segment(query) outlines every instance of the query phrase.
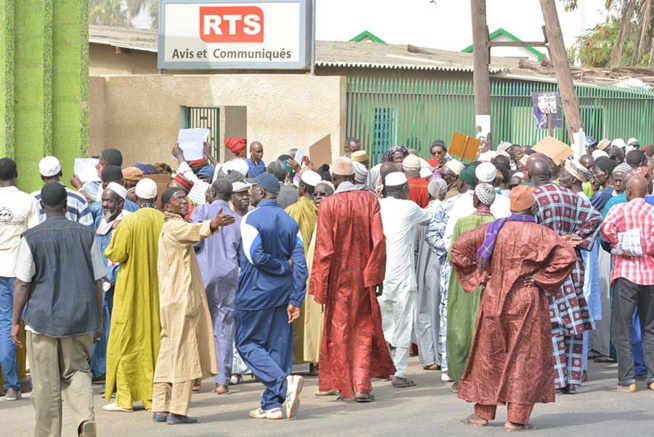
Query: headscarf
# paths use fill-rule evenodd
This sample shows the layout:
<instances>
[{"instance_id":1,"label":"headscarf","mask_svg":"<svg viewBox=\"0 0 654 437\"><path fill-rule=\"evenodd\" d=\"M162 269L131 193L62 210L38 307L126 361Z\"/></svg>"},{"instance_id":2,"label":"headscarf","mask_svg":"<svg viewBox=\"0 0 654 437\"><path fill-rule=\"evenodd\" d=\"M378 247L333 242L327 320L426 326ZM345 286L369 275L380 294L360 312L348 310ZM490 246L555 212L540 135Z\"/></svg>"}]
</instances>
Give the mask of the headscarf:
<instances>
[{"instance_id":1,"label":"headscarf","mask_svg":"<svg viewBox=\"0 0 654 437\"><path fill-rule=\"evenodd\" d=\"M224 140L225 145L230 151L236 155L238 155L241 151L245 149L247 145L247 141L246 138L239 138L229 137Z\"/></svg>"},{"instance_id":2,"label":"headscarf","mask_svg":"<svg viewBox=\"0 0 654 437\"><path fill-rule=\"evenodd\" d=\"M476 176L475 174L476 168L482 163L478 162L474 162L467 165L460 173L460 177L466 185L475 187L476 183Z\"/></svg>"},{"instance_id":3,"label":"headscarf","mask_svg":"<svg viewBox=\"0 0 654 437\"><path fill-rule=\"evenodd\" d=\"M392 162L393 160L393 155L396 153L400 153L404 156L402 157L404 158L409 155L409 153L406 147L402 146L395 146L390 149L389 149L384 156L384 161L388 162Z\"/></svg>"},{"instance_id":4,"label":"headscarf","mask_svg":"<svg viewBox=\"0 0 654 437\"><path fill-rule=\"evenodd\" d=\"M474 191L475 195L483 205L489 206L493 204L496 196L496 192L493 186L487 183L481 183L476 186Z\"/></svg>"}]
</instances>

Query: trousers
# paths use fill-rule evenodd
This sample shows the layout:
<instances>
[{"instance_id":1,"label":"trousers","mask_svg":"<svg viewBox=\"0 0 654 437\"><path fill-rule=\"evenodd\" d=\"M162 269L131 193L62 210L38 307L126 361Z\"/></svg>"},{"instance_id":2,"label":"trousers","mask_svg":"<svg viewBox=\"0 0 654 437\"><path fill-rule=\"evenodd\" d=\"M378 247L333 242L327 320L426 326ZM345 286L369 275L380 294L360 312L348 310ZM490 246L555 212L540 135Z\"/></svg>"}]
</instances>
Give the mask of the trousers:
<instances>
[{"instance_id":1,"label":"trousers","mask_svg":"<svg viewBox=\"0 0 654 437\"><path fill-rule=\"evenodd\" d=\"M193 380L189 380L181 383L153 383L153 393L152 410L157 413L168 412L176 415L187 416L191 398L193 384Z\"/></svg>"},{"instance_id":2,"label":"trousers","mask_svg":"<svg viewBox=\"0 0 654 437\"><path fill-rule=\"evenodd\" d=\"M212 320L218 367L219 372L215 377L215 383L222 385L228 385L232 374L233 362L233 345L235 337L235 324L234 317L235 305L234 300L235 294L235 290L227 290L215 283L215 281L211 281L206 287L207 300Z\"/></svg>"},{"instance_id":3,"label":"trousers","mask_svg":"<svg viewBox=\"0 0 654 437\"><path fill-rule=\"evenodd\" d=\"M507 420L515 424L525 425L529 423L529 419L534 406L534 404L525 404L507 403ZM494 420L497 408L497 405L489 405L475 404L474 411L476 415L490 421Z\"/></svg>"},{"instance_id":4,"label":"trousers","mask_svg":"<svg viewBox=\"0 0 654 437\"><path fill-rule=\"evenodd\" d=\"M293 359L293 334L292 325L288 323L287 307L286 305L269 309L253 310L236 310L236 347L244 362L265 388L261 401L261 409L268 410L281 407L285 400L287 388L287 377L291 374Z\"/></svg>"},{"instance_id":5,"label":"trousers","mask_svg":"<svg viewBox=\"0 0 654 437\"><path fill-rule=\"evenodd\" d=\"M103 300L103 333L99 342L93 345L90 364L93 377L98 378L104 376L106 373L106 361L108 341L110 332L111 315L113 307L114 293L114 288L112 285L112 288L104 293Z\"/></svg>"},{"instance_id":6,"label":"trousers","mask_svg":"<svg viewBox=\"0 0 654 437\"><path fill-rule=\"evenodd\" d=\"M0 277L0 364L4 377L4 389L6 390L11 388L19 390L19 382L17 360L16 350L11 338L11 332L13 313L13 293L15 278L4 277Z\"/></svg>"},{"instance_id":7,"label":"trousers","mask_svg":"<svg viewBox=\"0 0 654 437\"><path fill-rule=\"evenodd\" d=\"M62 400L78 428L84 421L95 421L91 370L90 372L89 361L93 338L93 334L87 334L61 338L55 338L27 331L27 348L33 386L32 397L36 413L36 420L35 437L60 437L62 430Z\"/></svg>"},{"instance_id":8,"label":"trousers","mask_svg":"<svg viewBox=\"0 0 654 437\"><path fill-rule=\"evenodd\" d=\"M648 384L654 382L654 285L645 286L636 284L624 278L619 278L614 281L614 293L612 305L612 336L616 350L618 365L618 385L629 385L635 382L633 339L633 320L634 311L637 311L640 319L640 329L642 336L642 348L646 371L646 380Z\"/></svg>"}]
</instances>

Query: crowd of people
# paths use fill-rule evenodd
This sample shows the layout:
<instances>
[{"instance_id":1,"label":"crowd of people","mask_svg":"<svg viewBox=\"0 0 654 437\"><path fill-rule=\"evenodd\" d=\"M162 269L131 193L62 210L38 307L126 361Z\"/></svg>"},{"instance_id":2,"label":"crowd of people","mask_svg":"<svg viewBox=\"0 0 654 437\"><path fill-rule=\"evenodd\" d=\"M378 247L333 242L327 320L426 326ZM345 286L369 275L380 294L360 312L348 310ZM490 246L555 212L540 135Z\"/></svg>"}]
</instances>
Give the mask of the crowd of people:
<instances>
[{"instance_id":1,"label":"crowd of people","mask_svg":"<svg viewBox=\"0 0 654 437\"><path fill-rule=\"evenodd\" d=\"M295 364L308 364L320 383L317 395L355 403L374 401L371 381L380 377L399 390L417 385L408 373L409 355L418 355L423 370L437 373L464 400L474 403L474 412L462 422L483 427L495 418L497 405L508 405L507 430L532 429L529 420L535 403L554 402L556 392L573 395L587 379L588 360L618 362L616 392L635 393L639 379L654 391L654 201L652 179L654 145L641 149L637 140L587 140L585 155L573 157L504 142L466 164L449 155L445 141L433 142L428 160L400 145L389 149L376 166L356 138L346 140L343 155L329 163L316 163L292 150L265 164L263 144L230 137L224 141L233 156L220 164L205 143L205 158L188 162L178 144L172 150L178 169L164 163L124 165L121 151L107 148L97 159L98 182L83 182L75 175L70 180L73 190L64 186L59 159L48 155L38 165L44 187L31 195L16 189L19 172L13 159L0 158L0 357L6 400L18 401L27 351L38 436L61 436L63 400L83 436L96 436L92 383L104 383L105 411L121 413L132 412L137 401L153 414L153 421L173 425L197 422L188 413L193 392L211 377L216 395L224 395L248 373L265 386L260 405L249 412L251 418L276 420L297 415L304 379L292 371ZM168 188L161 189L150 175L169 174Z\"/></svg>"}]
</instances>

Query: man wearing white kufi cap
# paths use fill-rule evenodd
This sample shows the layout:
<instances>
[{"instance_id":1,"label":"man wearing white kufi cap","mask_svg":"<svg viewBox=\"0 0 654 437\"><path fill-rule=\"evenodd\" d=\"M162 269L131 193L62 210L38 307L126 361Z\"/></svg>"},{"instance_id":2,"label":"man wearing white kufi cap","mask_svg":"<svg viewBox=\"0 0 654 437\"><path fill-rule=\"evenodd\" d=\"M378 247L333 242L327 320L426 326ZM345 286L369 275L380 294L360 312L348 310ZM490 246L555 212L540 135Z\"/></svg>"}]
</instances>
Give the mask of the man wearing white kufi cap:
<instances>
[{"instance_id":1,"label":"man wearing white kufi cap","mask_svg":"<svg viewBox=\"0 0 654 437\"><path fill-rule=\"evenodd\" d=\"M155 202L156 202L158 191L157 184L153 180L148 178L145 178L138 182L135 188L135 192L137 199L137 204L142 208L148 207L151 208L156 208Z\"/></svg>"},{"instance_id":2,"label":"man wearing white kufi cap","mask_svg":"<svg viewBox=\"0 0 654 437\"><path fill-rule=\"evenodd\" d=\"M67 196L67 204L66 219L88 226L93 226L94 220L85 197L76 191L66 188ZM62 174L62 168L58 159L53 156L45 156L39 163L39 173L44 184L54 181L63 185L60 181ZM40 202L41 198L41 189L30 194ZM46 218L44 209L40 207L40 221L43 222Z\"/></svg>"},{"instance_id":3,"label":"man wearing white kufi cap","mask_svg":"<svg viewBox=\"0 0 654 437\"><path fill-rule=\"evenodd\" d=\"M90 364L93 377L97 379L104 377L106 373L107 344L110 332L110 324L114 298L114 289L119 266L112 263L105 256L105 252L111 241L114 230L118 227L124 217L130 213L123 209L127 194L127 190L121 185L115 182L109 182L103 192L101 198L103 215L96 232L96 237L99 244L107 274L103 284L104 293L103 310L103 335L100 341L94 345Z\"/></svg>"},{"instance_id":4,"label":"man wearing white kufi cap","mask_svg":"<svg viewBox=\"0 0 654 437\"><path fill-rule=\"evenodd\" d=\"M440 173L440 177L446 182L448 186L448 190L445 199L447 200L457 196L460 194L459 188L460 180L459 176L461 172L465 167L461 162L453 159L447 162L442 168Z\"/></svg>"},{"instance_id":5,"label":"man wearing white kufi cap","mask_svg":"<svg viewBox=\"0 0 654 437\"><path fill-rule=\"evenodd\" d=\"M300 178L298 186L298 201L288 206L285 210L298 224L304 245L305 259L317 224L317 209L313 201L313 197L316 185L322 180L321 176L316 172L310 169L306 169L300 172ZM301 308L300 315L293 323L293 360L294 364L304 363L304 324L306 303L303 303Z\"/></svg>"},{"instance_id":6,"label":"man wearing white kufi cap","mask_svg":"<svg viewBox=\"0 0 654 437\"><path fill-rule=\"evenodd\" d=\"M153 377L159 351L160 329L159 283L157 270L159 237L164 221L163 213L156 209L157 185L152 179L144 178L138 182L135 188L139 210L128 215L122 220L112 236L110 244L104 253L111 262L120 265L116 278L110 329L107 349L106 392L105 397L111 402L112 393L116 393L115 401L102 407L105 411L116 412L133 410L133 402L143 401L145 408L150 409L152 404Z\"/></svg>"},{"instance_id":7,"label":"man wearing white kufi cap","mask_svg":"<svg viewBox=\"0 0 654 437\"><path fill-rule=\"evenodd\" d=\"M387 197L380 200L381 214L387 250L386 272L382 294L379 298L382 315L382 325L386 341L394 350L393 360L397 371L391 381L393 386L399 388L414 386L415 382L406 378L406 374L412 330L414 323L414 298L417 288L415 257L415 229L419 226L428 224L432 215L429 210L424 210L408 199L410 190L407 178L403 173L395 172L387 175L385 185Z\"/></svg>"}]
</instances>

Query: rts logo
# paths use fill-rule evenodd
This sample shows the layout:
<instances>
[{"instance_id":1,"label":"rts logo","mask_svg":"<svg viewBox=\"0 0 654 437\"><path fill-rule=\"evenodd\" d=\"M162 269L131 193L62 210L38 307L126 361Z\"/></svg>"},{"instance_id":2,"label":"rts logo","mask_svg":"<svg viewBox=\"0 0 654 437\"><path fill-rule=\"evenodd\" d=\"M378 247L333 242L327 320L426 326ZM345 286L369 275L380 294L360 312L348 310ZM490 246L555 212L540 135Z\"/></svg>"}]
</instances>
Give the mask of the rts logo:
<instances>
[{"instance_id":1,"label":"rts logo","mask_svg":"<svg viewBox=\"0 0 654 437\"><path fill-rule=\"evenodd\" d=\"M203 41L209 43L260 43L264 42L264 17L263 12L259 7L247 6L241 7L200 7L200 36Z\"/></svg>"}]
</instances>

